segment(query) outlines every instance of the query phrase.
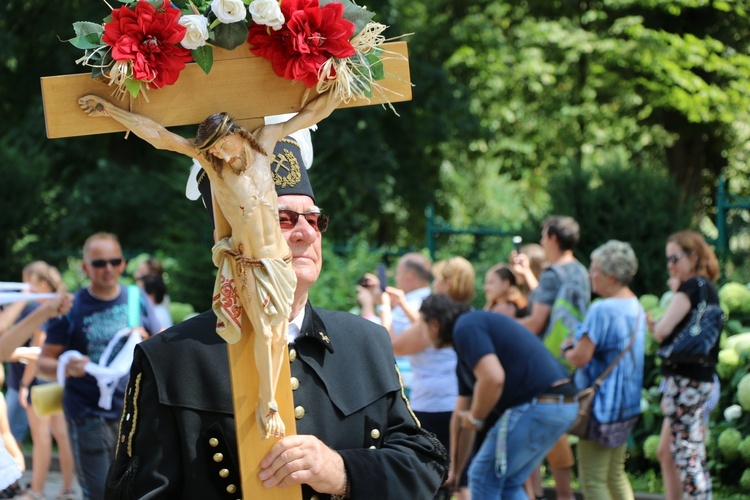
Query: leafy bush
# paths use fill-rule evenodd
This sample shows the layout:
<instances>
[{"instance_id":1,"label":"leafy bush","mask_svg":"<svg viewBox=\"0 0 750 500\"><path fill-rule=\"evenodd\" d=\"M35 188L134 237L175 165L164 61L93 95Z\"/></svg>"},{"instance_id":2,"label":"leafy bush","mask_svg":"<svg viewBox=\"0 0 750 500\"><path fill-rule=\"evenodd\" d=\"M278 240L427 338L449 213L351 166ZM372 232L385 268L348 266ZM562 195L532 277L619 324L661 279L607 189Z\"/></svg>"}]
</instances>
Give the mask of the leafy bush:
<instances>
[{"instance_id":1,"label":"leafy bush","mask_svg":"<svg viewBox=\"0 0 750 500\"><path fill-rule=\"evenodd\" d=\"M718 290L720 302L731 317L742 315L750 314L750 288L740 283L732 282L727 282Z\"/></svg>"},{"instance_id":2,"label":"leafy bush","mask_svg":"<svg viewBox=\"0 0 750 500\"><path fill-rule=\"evenodd\" d=\"M356 286L359 279L367 272L374 272L383 257L384 249L375 249L361 236L349 241L346 245L336 248L333 242L323 239L323 246L324 263L319 278L310 291L310 300L316 307L344 311L349 311L358 306L356 298Z\"/></svg>"},{"instance_id":3,"label":"leafy bush","mask_svg":"<svg viewBox=\"0 0 750 500\"><path fill-rule=\"evenodd\" d=\"M647 437L643 445L643 450L645 458L646 458L652 462L658 463L658 459L657 452L660 439L660 435L652 435Z\"/></svg>"},{"instance_id":4,"label":"leafy bush","mask_svg":"<svg viewBox=\"0 0 750 500\"><path fill-rule=\"evenodd\" d=\"M750 411L750 374L745 374L737 385L737 397L738 401L745 411Z\"/></svg>"},{"instance_id":5,"label":"leafy bush","mask_svg":"<svg viewBox=\"0 0 750 500\"><path fill-rule=\"evenodd\" d=\"M741 477L740 482L740 487L745 491L750 492L750 469L745 469Z\"/></svg>"},{"instance_id":6,"label":"leafy bush","mask_svg":"<svg viewBox=\"0 0 750 500\"><path fill-rule=\"evenodd\" d=\"M731 462L735 461L740 457L739 446L742 439L741 433L737 430L733 428L727 428L719 434L718 441L718 446L722 455L726 460Z\"/></svg>"}]
</instances>

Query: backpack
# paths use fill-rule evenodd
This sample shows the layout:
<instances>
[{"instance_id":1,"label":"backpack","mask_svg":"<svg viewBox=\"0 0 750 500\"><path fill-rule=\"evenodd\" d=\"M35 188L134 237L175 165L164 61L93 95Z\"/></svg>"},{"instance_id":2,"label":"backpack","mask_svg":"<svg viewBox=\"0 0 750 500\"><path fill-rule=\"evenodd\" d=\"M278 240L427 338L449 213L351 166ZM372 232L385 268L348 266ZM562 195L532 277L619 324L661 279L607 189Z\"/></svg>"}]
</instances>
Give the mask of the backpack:
<instances>
[{"instance_id":1,"label":"backpack","mask_svg":"<svg viewBox=\"0 0 750 500\"><path fill-rule=\"evenodd\" d=\"M569 369L573 368L562 356L560 351L563 341L568 338L572 338L577 328L582 322L590 301L589 297L581 290L577 283L573 283L552 266L550 268L558 277L561 283L554 302L551 308L547 331L543 337L543 341L548 350Z\"/></svg>"}]
</instances>

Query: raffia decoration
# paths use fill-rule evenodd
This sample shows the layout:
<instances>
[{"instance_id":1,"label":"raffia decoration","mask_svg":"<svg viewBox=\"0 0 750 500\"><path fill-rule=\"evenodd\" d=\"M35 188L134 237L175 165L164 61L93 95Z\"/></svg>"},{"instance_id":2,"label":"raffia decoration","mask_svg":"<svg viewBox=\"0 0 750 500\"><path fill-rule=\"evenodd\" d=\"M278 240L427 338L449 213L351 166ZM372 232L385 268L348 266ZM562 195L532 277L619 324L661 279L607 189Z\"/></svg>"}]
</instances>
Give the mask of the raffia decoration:
<instances>
[{"instance_id":1,"label":"raffia decoration","mask_svg":"<svg viewBox=\"0 0 750 500\"><path fill-rule=\"evenodd\" d=\"M392 108L383 88L369 71L365 56L374 49L381 46L386 40L382 33L387 27L381 23L370 22L365 27L351 42L356 54L345 59L330 58L320 67L316 89L319 94L329 91L345 103L363 98L368 100L367 93L371 88L373 94L378 94ZM403 55L385 50L380 57L381 61L394 56L400 59L404 59Z\"/></svg>"}]
</instances>

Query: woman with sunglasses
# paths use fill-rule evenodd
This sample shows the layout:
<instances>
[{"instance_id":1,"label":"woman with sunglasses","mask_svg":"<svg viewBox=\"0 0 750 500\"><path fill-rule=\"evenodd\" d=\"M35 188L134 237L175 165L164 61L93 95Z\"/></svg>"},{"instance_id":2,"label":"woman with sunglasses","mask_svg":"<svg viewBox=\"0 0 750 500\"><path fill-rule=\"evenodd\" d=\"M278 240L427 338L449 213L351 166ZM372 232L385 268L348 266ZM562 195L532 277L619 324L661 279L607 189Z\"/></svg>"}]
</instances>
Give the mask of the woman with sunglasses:
<instances>
[{"instance_id":1,"label":"woman with sunglasses","mask_svg":"<svg viewBox=\"0 0 750 500\"><path fill-rule=\"evenodd\" d=\"M665 416L661 432L661 441L670 443L671 460L676 464L682 491L675 491L675 485L665 480L665 492L668 500L685 497L698 498L712 498L711 480L706 465L705 437L702 419L706 404L712 391L718 354L718 340L712 348L707 359L694 363L677 363L666 359L662 364L662 410ZM705 287L705 296L707 304L718 304L718 292L713 282L719 275L718 261L713 251L700 234L694 231L685 230L673 234L667 239L666 248L667 267L671 279L680 282L673 298L661 319L657 323L647 315L649 327L655 339L662 345L668 345L688 323L701 300L701 287ZM663 463L664 475L668 477L671 464Z\"/></svg>"}]
</instances>

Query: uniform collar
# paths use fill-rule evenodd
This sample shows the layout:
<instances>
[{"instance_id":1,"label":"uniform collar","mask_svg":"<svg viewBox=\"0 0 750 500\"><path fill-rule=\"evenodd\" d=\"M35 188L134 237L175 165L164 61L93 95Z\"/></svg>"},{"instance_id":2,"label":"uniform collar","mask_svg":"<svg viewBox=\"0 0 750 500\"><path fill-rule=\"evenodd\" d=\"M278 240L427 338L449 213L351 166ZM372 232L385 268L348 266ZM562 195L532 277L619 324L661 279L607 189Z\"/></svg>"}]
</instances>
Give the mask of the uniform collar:
<instances>
[{"instance_id":1,"label":"uniform collar","mask_svg":"<svg viewBox=\"0 0 750 500\"><path fill-rule=\"evenodd\" d=\"M317 314L313 309L309 301L308 301L305 307L305 313L299 335L297 337L297 342L303 338L313 339L320 344L326 347L326 349L332 353L334 352L331 340L328 335L326 330L325 325Z\"/></svg>"}]
</instances>

